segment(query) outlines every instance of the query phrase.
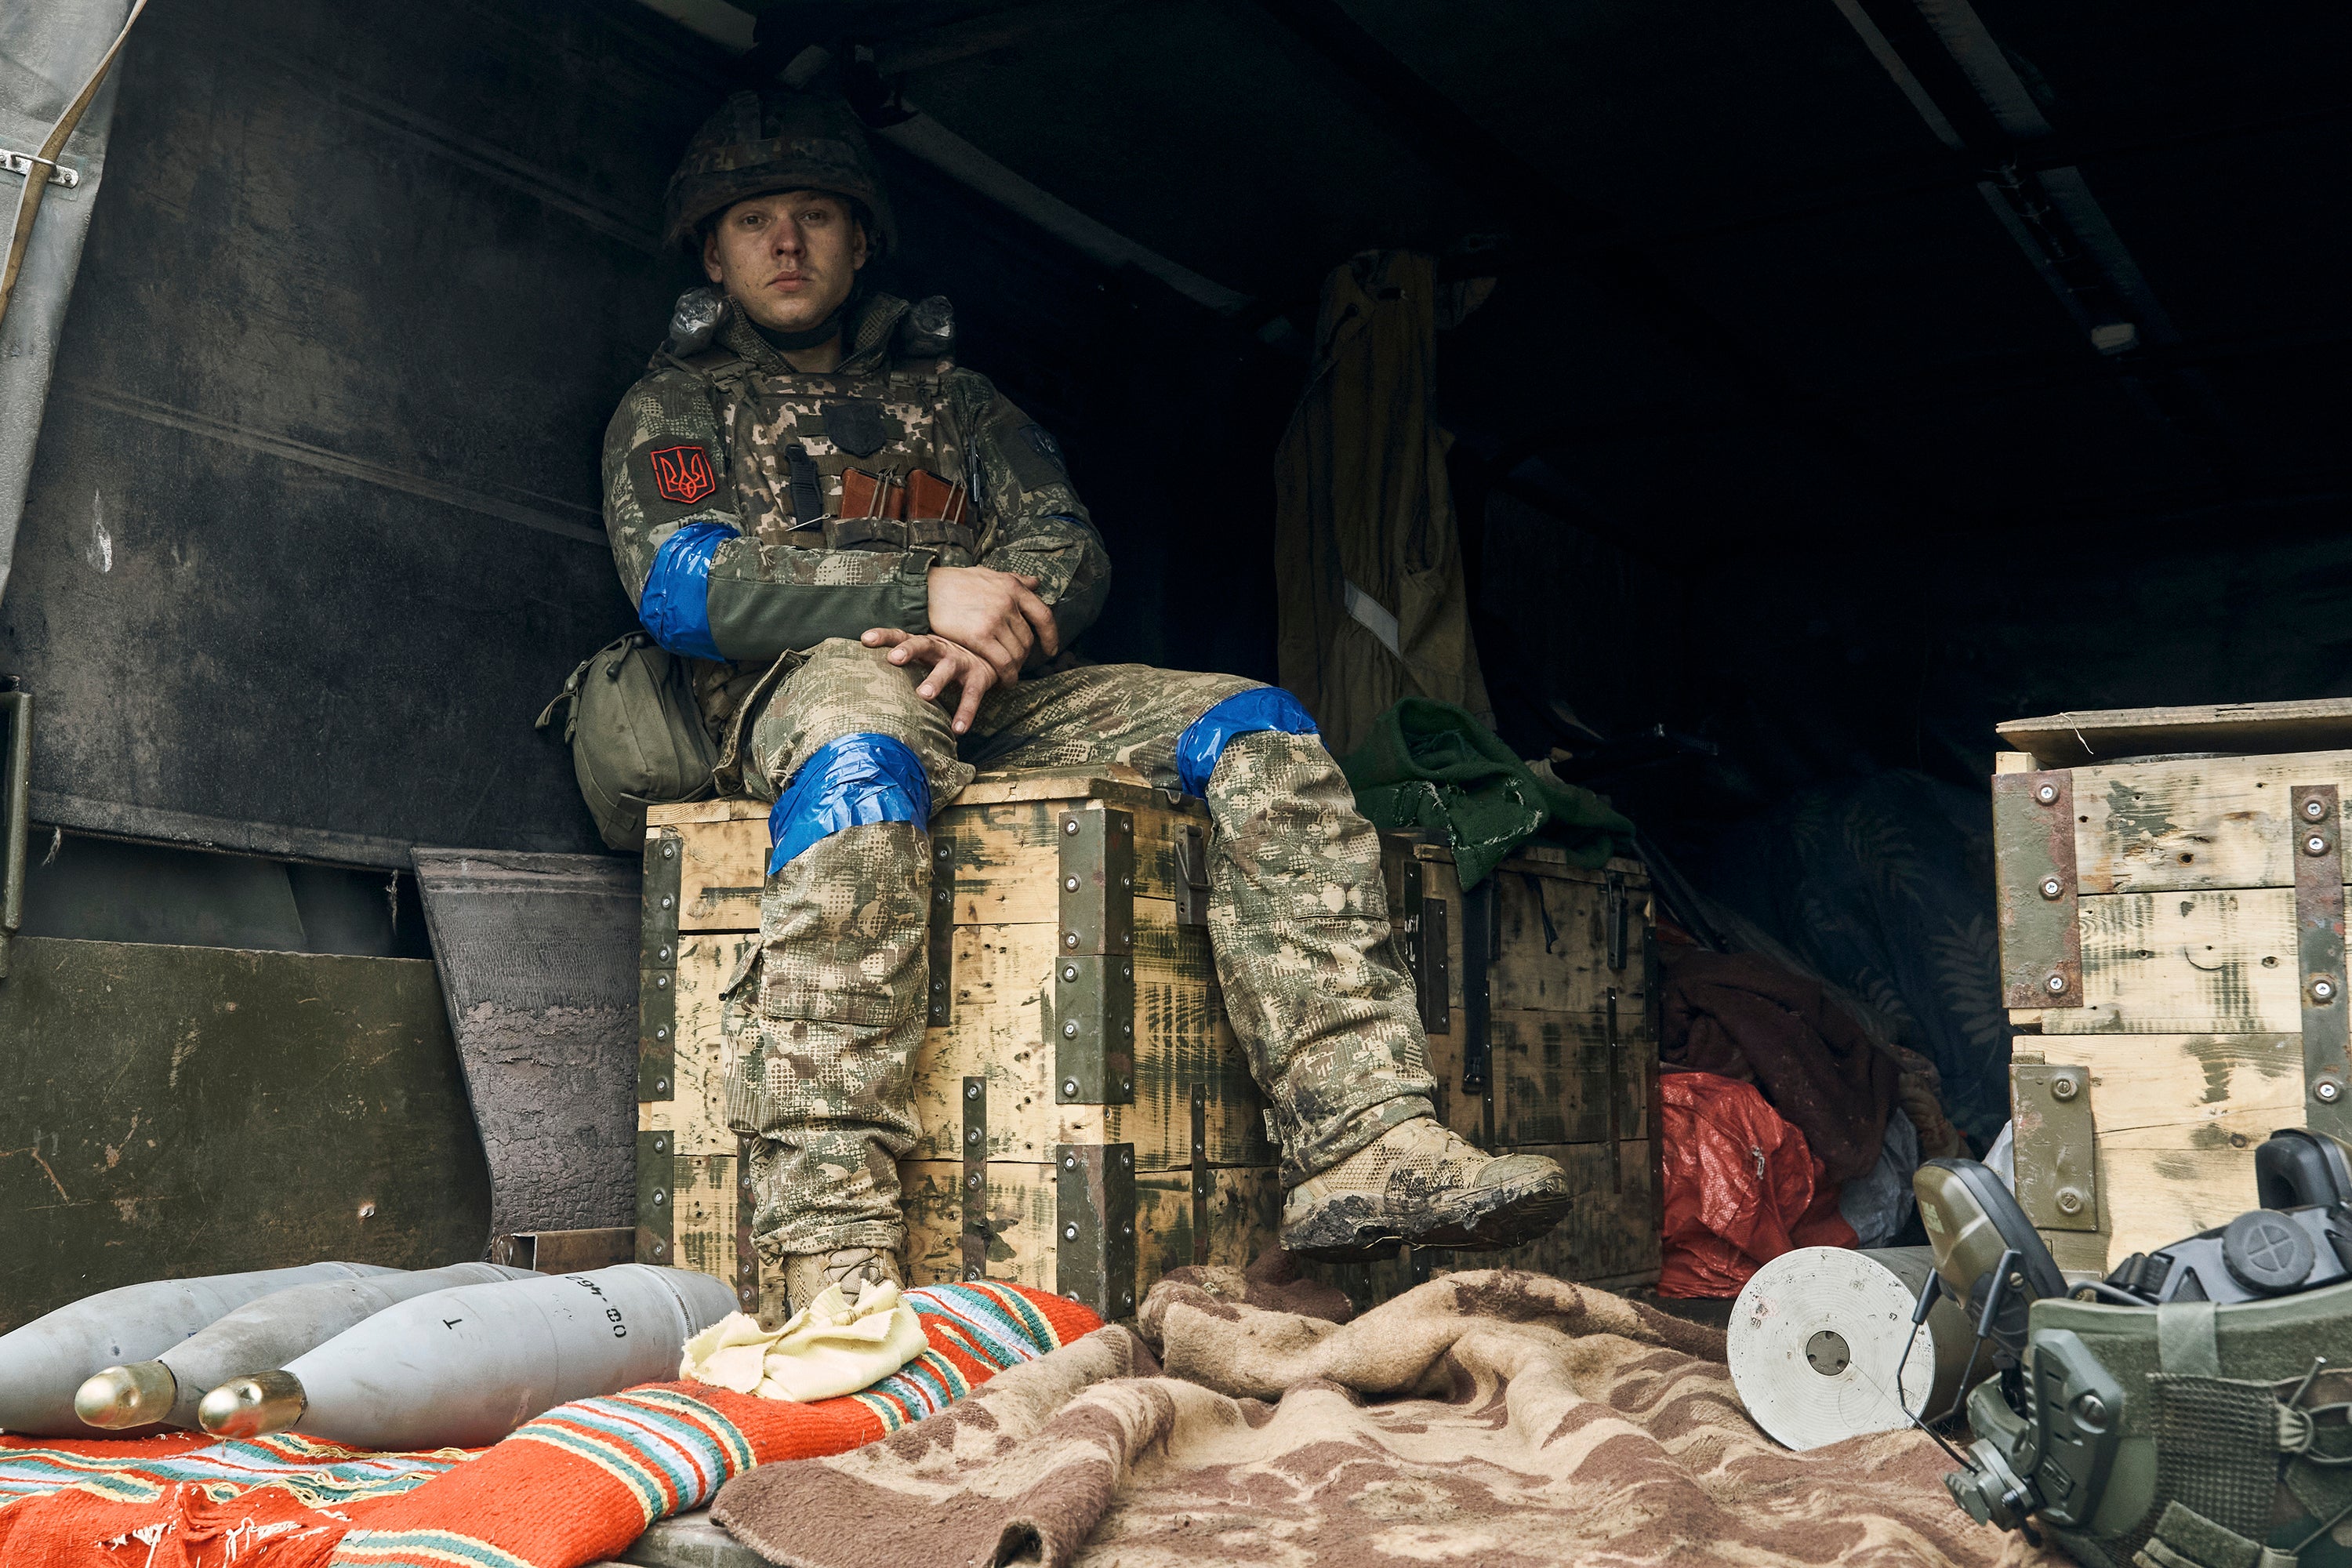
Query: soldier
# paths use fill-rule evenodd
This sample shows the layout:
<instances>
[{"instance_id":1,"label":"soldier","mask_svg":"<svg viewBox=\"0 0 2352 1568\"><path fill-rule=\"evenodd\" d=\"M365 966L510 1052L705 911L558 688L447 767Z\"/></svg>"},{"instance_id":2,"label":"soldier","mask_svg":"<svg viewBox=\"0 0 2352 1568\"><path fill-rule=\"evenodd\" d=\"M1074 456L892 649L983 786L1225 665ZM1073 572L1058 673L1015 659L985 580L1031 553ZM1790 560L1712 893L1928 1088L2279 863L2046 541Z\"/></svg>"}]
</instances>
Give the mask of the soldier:
<instances>
[{"instance_id":1,"label":"soldier","mask_svg":"<svg viewBox=\"0 0 2352 1568\"><path fill-rule=\"evenodd\" d=\"M753 1231L797 1305L831 1280L902 1277L897 1163L915 1142L911 1065L926 1023L927 820L985 764L1017 767L1127 764L1205 800L1214 824L1208 921L1229 1018L1269 1100L1282 1150L1283 1245L1318 1258L1362 1257L1398 1242L1475 1249L1516 1246L1549 1230L1569 1205L1565 1173L1540 1156L1486 1157L1435 1122L1424 1035L1391 938L1376 837L1304 710L1287 692L1236 678L1127 667L1076 667L1062 654L1102 609L1110 564L1052 437L976 374L948 360L945 300L915 305L861 287L861 274L894 244L892 214L859 128L839 103L788 92L734 94L698 132L667 190L667 237L697 256L726 305L707 348L671 342L619 405L603 450L607 526L622 579L656 640L691 659L700 711L719 746L720 777L773 803L760 943L739 995L755 996L728 1104L736 1131L752 1138Z\"/></svg>"}]
</instances>

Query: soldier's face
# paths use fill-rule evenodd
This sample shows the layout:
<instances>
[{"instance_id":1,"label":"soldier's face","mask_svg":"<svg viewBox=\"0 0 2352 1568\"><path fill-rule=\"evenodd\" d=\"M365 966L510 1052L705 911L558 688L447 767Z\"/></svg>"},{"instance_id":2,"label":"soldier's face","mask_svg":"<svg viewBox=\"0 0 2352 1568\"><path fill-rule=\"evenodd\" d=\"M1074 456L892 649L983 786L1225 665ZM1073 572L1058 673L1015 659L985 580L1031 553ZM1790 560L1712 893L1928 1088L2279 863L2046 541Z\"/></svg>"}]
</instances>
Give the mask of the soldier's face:
<instances>
[{"instance_id":1,"label":"soldier's face","mask_svg":"<svg viewBox=\"0 0 2352 1568\"><path fill-rule=\"evenodd\" d=\"M802 191L773 194L739 202L722 215L705 241L705 270L754 322L774 331L792 332L816 326L843 304L867 257L866 237L846 200L825 193Z\"/></svg>"}]
</instances>

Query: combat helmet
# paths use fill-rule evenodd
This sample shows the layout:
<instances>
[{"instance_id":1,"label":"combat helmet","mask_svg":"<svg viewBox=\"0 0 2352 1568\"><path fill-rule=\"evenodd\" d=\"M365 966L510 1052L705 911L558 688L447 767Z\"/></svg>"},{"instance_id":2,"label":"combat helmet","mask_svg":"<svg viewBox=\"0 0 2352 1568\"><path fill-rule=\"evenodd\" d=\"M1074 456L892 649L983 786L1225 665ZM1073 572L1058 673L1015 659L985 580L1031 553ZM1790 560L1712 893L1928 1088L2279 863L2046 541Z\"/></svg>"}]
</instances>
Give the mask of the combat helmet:
<instances>
[{"instance_id":1,"label":"combat helmet","mask_svg":"<svg viewBox=\"0 0 2352 1568\"><path fill-rule=\"evenodd\" d=\"M699 127L666 188L664 243L692 248L702 221L739 201L776 191L804 189L825 191L849 198L862 206L871 254L877 258L894 247L898 231L864 132L847 106L837 99L776 89L736 91Z\"/></svg>"}]
</instances>

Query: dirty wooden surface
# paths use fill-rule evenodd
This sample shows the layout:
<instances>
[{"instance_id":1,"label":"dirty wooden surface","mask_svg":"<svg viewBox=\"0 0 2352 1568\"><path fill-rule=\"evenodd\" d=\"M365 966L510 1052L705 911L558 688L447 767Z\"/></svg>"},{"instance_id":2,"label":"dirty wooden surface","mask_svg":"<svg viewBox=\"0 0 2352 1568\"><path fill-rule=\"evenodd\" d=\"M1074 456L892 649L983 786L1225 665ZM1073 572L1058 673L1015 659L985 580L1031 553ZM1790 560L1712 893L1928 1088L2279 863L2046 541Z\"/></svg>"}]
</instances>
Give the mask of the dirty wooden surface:
<instances>
[{"instance_id":1,"label":"dirty wooden surface","mask_svg":"<svg viewBox=\"0 0 2352 1568\"><path fill-rule=\"evenodd\" d=\"M2086 1068L2095 1138L2096 1229L2043 1231L2063 1268L2103 1271L2123 1258L2223 1223L2255 1204L2252 1151L2274 1130L2305 1122L2302 989L2293 890L2301 834L2289 808L2294 785L2352 783L2352 750L2076 764L2069 774L2076 858L2082 1007L2016 1010L2018 1061ZM2311 705L2263 705L2270 713L2183 709L2147 721L2172 737L2167 749L2280 742L2312 723L2332 724L2339 745L2352 704ZM2147 715L2078 716L2119 724L2085 732L2103 750Z\"/></svg>"},{"instance_id":2,"label":"dirty wooden surface","mask_svg":"<svg viewBox=\"0 0 2352 1568\"><path fill-rule=\"evenodd\" d=\"M2012 1016L2039 1023L2044 1034L2125 1032L2158 1034L2301 1032L2301 1011L2292 887L2217 891L2104 895L2080 900L2084 1006Z\"/></svg>"},{"instance_id":3,"label":"dirty wooden surface","mask_svg":"<svg viewBox=\"0 0 2352 1568\"><path fill-rule=\"evenodd\" d=\"M1205 1084L1205 1155L1212 1170L1211 1257L1234 1264L1276 1243L1279 1204L1260 1094L1223 1013L1206 929L1176 921L1186 830L1205 827L1203 809L1118 778L1053 774L981 779L932 823L933 874L951 877L950 1024L927 1031L915 1072L920 1142L901 1168L915 1280L961 1278L965 1079L985 1079L991 1275L1055 1289L1055 1150L1062 1144L1132 1143L1137 1157L1139 1291L1162 1270L1192 1262L1191 1091ZM1649 978L1650 888L1637 862L1584 871L1551 845L1530 845L1497 872L1490 1029L1500 1143L1540 1147L1569 1165L1580 1196L1570 1222L1514 1259L1577 1278L1654 1279L1658 1265L1649 1110L1657 1050ZM655 809L650 825L679 834L685 847L677 970L676 1100L646 1102L640 1126L676 1132L680 1150L733 1155L723 1088L733 1063L718 993L755 936L766 805L730 800ZM1134 1104L1060 1105L1055 1091L1054 969L1060 932L1062 815L1109 806L1132 813L1136 829ZM1482 1137L1480 1099L1459 1092L1464 1037L1461 896L1445 853L1420 846L1428 897L1448 902L1450 1029L1432 1037L1441 1112ZM730 1271L734 1258L732 1192L682 1188L679 1254L695 1268L694 1247ZM1625 939L1621 966L1610 966L1609 870L1624 886ZM1616 1152L1611 1155L1609 1006L1616 991Z\"/></svg>"},{"instance_id":4,"label":"dirty wooden surface","mask_svg":"<svg viewBox=\"0 0 2352 1568\"><path fill-rule=\"evenodd\" d=\"M949 849L947 859L934 862L935 878L942 866L952 867L955 923L974 925L1057 921L1062 893L1058 879L1062 816L1086 802L1046 799L951 808L934 822L933 851ZM1163 797L1150 796L1151 804L1116 807L1131 812L1135 831L1134 896L1139 906L1146 900L1164 902L1176 898L1180 878L1175 840L1182 826L1206 827L1206 812L1169 810Z\"/></svg>"},{"instance_id":5,"label":"dirty wooden surface","mask_svg":"<svg viewBox=\"0 0 2352 1568\"><path fill-rule=\"evenodd\" d=\"M917 1109L924 1129L916 1152L920 1158L961 1158L965 1077L986 1078L989 1158L1044 1161L1059 1143L1133 1142L1139 1167L1155 1169L1191 1163L1191 1086L1208 1085L1205 1122L1209 1160L1216 1164L1267 1164L1275 1158L1265 1131L1263 1100L1224 1016L1204 927L1180 927L1167 900L1138 900L1136 907L1134 1102L1129 1106L1062 1105L1055 1096L1053 1000L1057 925L1042 923L958 926L953 933L952 1024L929 1030L916 1069Z\"/></svg>"},{"instance_id":6,"label":"dirty wooden surface","mask_svg":"<svg viewBox=\"0 0 2352 1568\"><path fill-rule=\"evenodd\" d=\"M991 1160L987 1168L988 1278L1057 1290L1056 1167L1053 1164ZM899 1167L908 1224L910 1284L933 1284L962 1279L963 1166L956 1162L909 1160ZM1280 1189L1271 1167L1226 1167L1213 1171L1208 1211L1211 1260L1238 1267L1277 1244ZM1194 1262L1193 1205L1190 1173L1179 1171L1136 1173L1137 1299L1167 1271Z\"/></svg>"},{"instance_id":7,"label":"dirty wooden surface","mask_svg":"<svg viewBox=\"0 0 2352 1568\"><path fill-rule=\"evenodd\" d=\"M684 1153L671 1155L672 1184L669 1187L675 1265L732 1281L737 1258L735 1232L738 1199L737 1158L733 1153Z\"/></svg>"},{"instance_id":8,"label":"dirty wooden surface","mask_svg":"<svg viewBox=\"0 0 2352 1568\"><path fill-rule=\"evenodd\" d=\"M1610 1136L1611 1049L1604 1015L1499 1010L1490 1017L1490 1069L1495 1099L1495 1137L1500 1146L1601 1142ZM1622 1140L1647 1136L1648 1086L1656 1070L1656 1039L1644 1014L1621 1014L1617 1050L1617 1135ZM1484 1138L1484 1098L1461 1090L1463 1033L1457 1011L1454 1029L1430 1037L1433 1069L1441 1086L1441 1112L1449 1126L1465 1137Z\"/></svg>"},{"instance_id":9,"label":"dirty wooden surface","mask_svg":"<svg viewBox=\"0 0 2352 1568\"><path fill-rule=\"evenodd\" d=\"M1489 876L1495 913L1486 1030L1495 1148L1545 1152L1567 1165L1579 1197L1572 1218L1550 1237L1515 1256L1516 1264L1574 1279L1654 1281L1660 1265L1649 1121L1658 1050L1651 949L1654 917L1646 871L1638 862L1619 859L1591 871L1567 865L1563 849L1529 843ZM1392 840L1387 870L1400 935L1405 916L1398 857L1401 848L1420 863L1423 899L1446 906L1448 1026L1428 1036L1439 1115L1454 1131L1484 1146L1487 1142L1486 1093L1463 1088L1471 1025L1464 940L1470 918L1449 853L1439 847ZM1610 965L1609 878L1613 871L1622 883L1625 931L1621 966ZM1385 1300L1404 1278L1392 1268L1358 1282ZM1610 1152L1612 1054L1618 1146L1627 1173L1621 1186ZM1615 1050L1611 1051L1610 993L1615 994ZM1596 1183L1591 1173L1605 1167L1612 1175Z\"/></svg>"},{"instance_id":10,"label":"dirty wooden surface","mask_svg":"<svg viewBox=\"0 0 2352 1568\"><path fill-rule=\"evenodd\" d=\"M722 989L741 958L757 944L757 932L704 932L679 938L674 979L677 1048L673 1061L673 1098L638 1102L638 1131L673 1132L679 1151L691 1153L733 1153L737 1141L727 1121L724 1088L733 1069L733 1046L722 1031Z\"/></svg>"},{"instance_id":11,"label":"dirty wooden surface","mask_svg":"<svg viewBox=\"0 0 2352 1568\"><path fill-rule=\"evenodd\" d=\"M2352 750L2289 754L2091 766L2073 769L2078 874L2083 893L2293 887L2300 826L2291 818L2289 794L2298 784L2337 784L2352 809Z\"/></svg>"},{"instance_id":12,"label":"dirty wooden surface","mask_svg":"<svg viewBox=\"0 0 2352 1568\"><path fill-rule=\"evenodd\" d=\"M2147 1251L2218 1225L2257 1205L2252 1171L2253 1150L2276 1129L2303 1124L2304 1082L2300 1036L2292 1034L2088 1035L2021 1038L2018 1061L2086 1068L2096 1139L2097 1231L2043 1231L2063 1268L2105 1270L2134 1251Z\"/></svg>"},{"instance_id":13,"label":"dirty wooden surface","mask_svg":"<svg viewBox=\"0 0 2352 1568\"><path fill-rule=\"evenodd\" d=\"M2009 721L1995 727L2006 743L2036 756L2042 767L2074 767L2105 759L2189 752L2246 753L2312 751L2352 745L2352 699L2329 698L2276 702L2161 707L2072 712Z\"/></svg>"},{"instance_id":14,"label":"dirty wooden surface","mask_svg":"<svg viewBox=\"0 0 2352 1568\"><path fill-rule=\"evenodd\" d=\"M1604 1010L1609 988L1618 989L1621 1013L1631 1018L1645 1011L1651 891L1646 874L1636 861L1617 860L1602 870L1585 870L1521 851L1490 874L1497 938L1488 978L1491 1007L1595 1015ZM1425 897L1447 904L1448 1007L1458 1010L1464 1000L1463 943L1467 917L1452 861L1442 849L1418 846ZM1623 877L1628 910L1623 966L1614 971L1608 966L1606 876L1612 869ZM1391 919L1403 919L1397 886L1391 879Z\"/></svg>"}]
</instances>

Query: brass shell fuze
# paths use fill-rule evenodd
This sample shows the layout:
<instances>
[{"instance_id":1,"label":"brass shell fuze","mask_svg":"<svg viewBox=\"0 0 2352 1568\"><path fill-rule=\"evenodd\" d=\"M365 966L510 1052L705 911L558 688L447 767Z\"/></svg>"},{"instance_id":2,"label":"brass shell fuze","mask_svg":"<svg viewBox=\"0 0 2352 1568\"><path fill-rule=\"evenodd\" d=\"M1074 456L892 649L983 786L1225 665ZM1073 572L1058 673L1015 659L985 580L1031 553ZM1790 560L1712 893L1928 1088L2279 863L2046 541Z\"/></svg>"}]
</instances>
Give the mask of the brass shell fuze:
<instances>
[{"instance_id":1,"label":"brass shell fuze","mask_svg":"<svg viewBox=\"0 0 2352 1568\"><path fill-rule=\"evenodd\" d=\"M280 1369L236 1378L208 1392L198 1405L198 1421L208 1435L232 1438L246 1438L275 1433L293 1426L307 1408L306 1394L299 1378Z\"/></svg>"},{"instance_id":2,"label":"brass shell fuze","mask_svg":"<svg viewBox=\"0 0 2352 1568\"><path fill-rule=\"evenodd\" d=\"M74 1395L75 1415L88 1426L107 1430L119 1430L163 1421L173 1407L178 1391L174 1375L163 1363L152 1360L107 1368L87 1378Z\"/></svg>"}]
</instances>

